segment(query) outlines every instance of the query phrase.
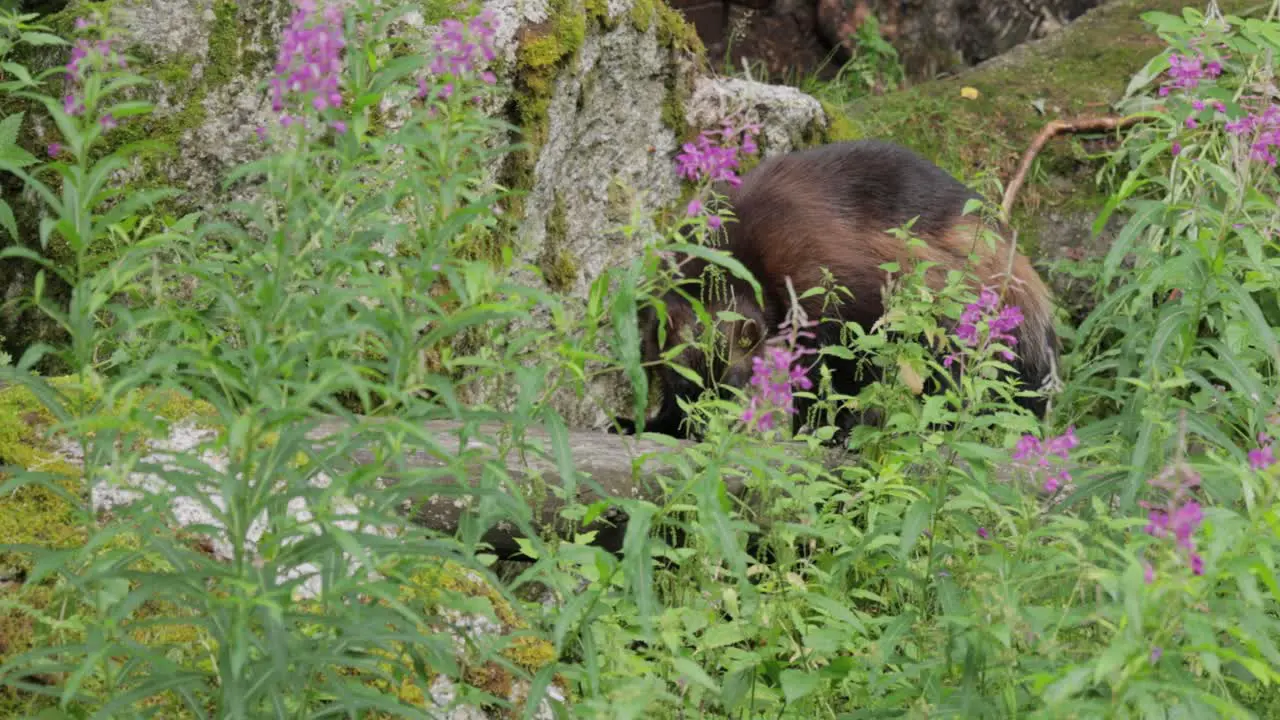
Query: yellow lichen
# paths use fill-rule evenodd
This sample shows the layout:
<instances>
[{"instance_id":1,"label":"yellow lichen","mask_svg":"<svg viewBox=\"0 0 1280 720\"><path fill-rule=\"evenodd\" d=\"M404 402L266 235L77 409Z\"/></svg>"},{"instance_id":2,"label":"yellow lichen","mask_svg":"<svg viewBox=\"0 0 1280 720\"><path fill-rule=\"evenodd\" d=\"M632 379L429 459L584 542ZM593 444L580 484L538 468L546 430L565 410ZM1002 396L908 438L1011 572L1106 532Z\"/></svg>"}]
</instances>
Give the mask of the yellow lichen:
<instances>
[{"instance_id":1,"label":"yellow lichen","mask_svg":"<svg viewBox=\"0 0 1280 720\"><path fill-rule=\"evenodd\" d=\"M45 485L32 483L0 496L0 544L30 545L47 548L67 548L84 541L85 535L78 509L68 498L84 499L84 489L80 479L80 470L65 459L50 431L56 429L55 416L27 386L13 385L0 390L0 464L46 474ZM151 392L136 389L122 397L108 414L128 418L128 408L143 408L153 415L171 420L204 418L213 412L212 408L175 391ZM77 377L63 377L48 380L50 387L63 394L68 408L90 407L100 401L100 391L92 381L83 383ZM0 553L0 567L26 568L30 560L13 553ZM138 419L124 422L124 431L137 431L142 428ZM0 485L8 478L0 472Z\"/></svg>"}]
</instances>

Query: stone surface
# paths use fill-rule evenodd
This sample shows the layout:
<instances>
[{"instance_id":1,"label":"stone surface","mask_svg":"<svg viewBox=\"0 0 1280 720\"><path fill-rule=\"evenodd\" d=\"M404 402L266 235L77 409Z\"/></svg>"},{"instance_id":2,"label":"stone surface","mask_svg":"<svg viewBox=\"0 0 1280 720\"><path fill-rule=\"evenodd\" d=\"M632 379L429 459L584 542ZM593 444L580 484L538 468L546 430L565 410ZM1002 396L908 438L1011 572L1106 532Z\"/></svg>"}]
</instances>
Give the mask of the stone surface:
<instances>
[{"instance_id":1,"label":"stone surface","mask_svg":"<svg viewBox=\"0 0 1280 720\"><path fill-rule=\"evenodd\" d=\"M684 121L694 129L717 127L723 118L745 111L747 118L766 124L760 146L764 154L787 151L826 127L826 117L817 101L791 88L737 80L697 77L694 57L663 45L656 19L642 32L627 21L635 0L614 0L607 8L611 30L589 31L573 62L558 73L550 102L546 143L539 150L517 240L521 260L539 268L552 290L585 300L593 282L608 268L627 263L639 253L646 238L643 232L628 237L621 226L675 203L682 189L673 167L680 140L664 115L672 102L673 89L693 85L692 97L681 101L687 112ZM571 427L604 427L610 412L621 412L631 404L630 386L617 375L598 377L589 383L587 396L559 395L549 400ZM527 9L517 17L509 6L500 12L502 30L518 24L536 24L544 20ZM479 388L467 399L505 406L510 394L496 388ZM527 324L545 323L546 315L534 315ZM498 33L516 42L517 33Z\"/></svg>"},{"instance_id":2,"label":"stone surface","mask_svg":"<svg viewBox=\"0 0 1280 720\"><path fill-rule=\"evenodd\" d=\"M761 135L757 138L762 158L785 153L808 145L828 127L828 119L820 103L812 97L794 88L733 78L704 78L697 79L688 105L690 122L697 127L713 127L723 118L735 117L761 126Z\"/></svg>"},{"instance_id":3,"label":"stone surface","mask_svg":"<svg viewBox=\"0 0 1280 720\"><path fill-rule=\"evenodd\" d=\"M715 66L729 65L739 70L745 62L761 65L771 78L813 74L829 80L843 64L860 52L854 34L871 16L878 20L881 35L895 46L909 76L920 79L941 72L952 72L995 56L1027 40L1044 37L1105 0L679 0L674 5L695 25Z\"/></svg>"},{"instance_id":4,"label":"stone surface","mask_svg":"<svg viewBox=\"0 0 1280 720\"><path fill-rule=\"evenodd\" d=\"M166 516L176 529L185 529L206 539L213 557L225 562L232 559L236 550L227 542L225 527L202 501L182 494L170 483L149 472L114 472L108 467L99 477L116 477L112 484L100 483L90 490L91 508L100 517L118 513L140 500L147 500L146 511L165 509ZM204 464L215 478L229 466L225 454L207 449L217 441L215 432L186 419L171 424L167 437L148 441L149 454L140 460L139 467L158 466L166 474L191 471L192 461ZM585 470L629 478L631 461L639 452L660 453L660 445L617 436L576 433L577 453L589 457ZM469 657L471 642L487 636L507 634L516 629L486 615L466 613L441 606L439 632L448 633L460 661ZM457 686L452 679L439 674L428 690L433 706L427 712L441 720L483 720L506 717L505 710L492 710L457 702ZM285 569L279 579L306 577L293 593L298 601L314 597L320 590L320 568L308 563ZM294 497L288 504L288 514L297 525L281 544L291 545L317 529L302 497ZM56 434L53 441L57 460L80 472L84 459L80 445ZM548 720L555 717L553 703L563 703L566 698L563 688L552 683L538 701L533 717ZM254 563L261 563L256 546L267 528L265 515L250 524L248 552ZM355 518L359 512L355 502L337 497L328 517ZM515 679L506 697L516 708L522 707L528 696L529 684ZM334 524L349 532L371 531L391 538L393 529L372 529L352 519L338 519ZM457 568L458 578L473 588L490 588L485 578L465 568ZM222 509L224 501L214 485L201 490L208 502ZM341 421L320 427L311 437L318 441L341 428ZM603 463L598 454L582 453L583 443L605 448ZM408 456L406 464L435 464L437 459ZM318 472L311 484L327 488L330 479ZM437 528L446 533L456 531L457 513L447 520L453 525ZM360 571L359 561L347 556L346 567ZM537 472L547 472L547 467L534 463ZM438 429L456 432L456 425ZM364 461L357 452L355 462Z\"/></svg>"}]
</instances>

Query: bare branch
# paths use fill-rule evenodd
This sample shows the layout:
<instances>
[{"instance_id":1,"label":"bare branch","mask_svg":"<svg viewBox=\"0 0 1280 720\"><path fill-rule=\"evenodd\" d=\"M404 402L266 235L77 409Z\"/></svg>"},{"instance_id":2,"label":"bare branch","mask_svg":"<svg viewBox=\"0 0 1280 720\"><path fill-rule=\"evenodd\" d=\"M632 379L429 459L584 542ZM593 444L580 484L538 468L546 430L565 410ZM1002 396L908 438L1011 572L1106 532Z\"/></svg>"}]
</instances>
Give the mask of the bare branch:
<instances>
[{"instance_id":1,"label":"bare branch","mask_svg":"<svg viewBox=\"0 0 1280 720\"><path fill-rule=\"evenodd\" d=\"M1148 118L1139 114L1123 117L1103 117L1081 118L1067 121L1055 120L1050 122L1037 134L1024 154L1015 172L1005 190L1002 206L1005 217L1009 217L1017 194L1025 181L1035 157L1048 141L1057 135L1067 133L1097 132L1122 129Z\"/></svg>"}]
</instances>

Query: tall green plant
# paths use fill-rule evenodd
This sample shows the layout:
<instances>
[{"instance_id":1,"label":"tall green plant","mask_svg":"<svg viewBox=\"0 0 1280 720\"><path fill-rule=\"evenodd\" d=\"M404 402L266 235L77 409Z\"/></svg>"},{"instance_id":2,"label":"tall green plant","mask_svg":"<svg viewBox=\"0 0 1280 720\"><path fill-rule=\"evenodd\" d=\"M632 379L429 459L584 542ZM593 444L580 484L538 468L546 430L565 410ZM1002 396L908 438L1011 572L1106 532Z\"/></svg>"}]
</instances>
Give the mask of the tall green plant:
<instances>
[{"instance_id":1,"label":"tall green plant","mask_svg":"<svg viewBox=\"0 0 1280 720\"><path fill-rule=\"evenodd\" d=\"M1079 354L1088 358L1072 387L1070 402L1079 414L1107 414L1083 433L1089 441L1121 440L1125 453L1112 458L1123 470L1114 477L1128 503L1135 499L1144 477L1154 472L1174 446L1178 411L1186 410L1192 437L1240 460L1276 405L1276 374L1280 351L1274 327L1280 319L1276 296L1280 281L1273 254L1280 220L1274 169L1275 83L1269 58L1278 51L1274 2L1266 19L1223 16L1212 3L1207 15L1187 8L1180 17L1154 11L1144 16L1171 46L1134 77L1122 108L1150 119L1129 132L1114 158L1120 187L1094 225L1099 228L1114 211L1130 216L1105 259L1099 281L1102 300L1079 328Z\"/></svg>"}]
</instances>

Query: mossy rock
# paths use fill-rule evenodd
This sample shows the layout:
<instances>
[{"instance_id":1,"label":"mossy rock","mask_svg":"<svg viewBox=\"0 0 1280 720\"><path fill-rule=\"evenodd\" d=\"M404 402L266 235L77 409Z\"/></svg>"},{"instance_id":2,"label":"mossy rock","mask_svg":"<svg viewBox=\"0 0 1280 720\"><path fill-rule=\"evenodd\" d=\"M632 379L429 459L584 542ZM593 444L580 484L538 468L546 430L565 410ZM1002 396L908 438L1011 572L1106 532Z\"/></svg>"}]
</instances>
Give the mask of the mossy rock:
<instances>
[{"instance_id":1,"label":"mossy rock","mask_svg":"<svg viewBox=\"0 0 1280 720\"><path fill-rule=\"evenodd\" d=\"M55 417L39 398L26 386L13 385L0 388L0 466L13 466L47 474L48 482L60 490L32 483L0 496L0 545L31 545L55 549L75 546L85 540L81 511L69 502L69 498L86 499L79 468L67 461L51 431L56 427ZM212 414L213 408L173 390L150 394L137 389L122 399L117 405L121 413L127 407L139 405L148 413L171 420L199 420ZM49 379L49 386L66 395L69 404L82 403L92 405L101 399L93 385L73 376ZM24 554L0 551L0 578L19 576L30 567L30 559ZM0 471L0 486L9 479ZM126 430L139 429L136 425L126 424Z\"/></svg>"},{"instance_id":2,"label":"mossy rock","mask_svg":"<svg viewBox=\"0 0 1280 720\"><path fill-rule=\"evenodd\" d=\"M214 92L268 64L277 41L267 28L274 24L261 22L262 12L229 0L214 0L208 21L192 17L191 23L206 23L195 35L208 46L163 57L137 36L122 49L132 60L132 68L155 84L140 89L140 97L154 101L164 97L175 99L165 109L129 119L101 137L93 158L124 148L134 163L128 182L134 192L181 184L182 178L173 177L174 160L183 152L181 144L185 136L208 120L206 101ZM0 319L3 349L16 357L35 342L61 342L65 334L43 315L31 310L17 312L11 307ZM55 234L45 248L36 239L43 208L22 198L13 204L23 245L64 266L70 263L73 251ZM2 113L27 112L18 142L39 158L45 157L44 147L58 139L57 130L39 106L5 97ZM38 22L70 42L75 36L76 18L133 9L130 4L115 0L97 2L74 0L57 11L40 18ZM70 45L20 48L13 59L36 71L65 63ZM35 276L35 266L28 262L9 260L0 272L0 288L10 295L16 288L25 297ZM179 196L160 200L153 210L157 217L175 219L202 206L196 198ZM87 251L96 267L110 263L117 253L117 240L105 238ZM47 279L46 296L56 304L65 304L70 290L52 275ZM53 375L71 370L48 357L39 369ZM61 94L56 76L44 90L55 97ZM58 192L57 178L47 173L41 176ZM274 0L278 12L288 12L289 3ZM16 180L7 179L5 190L17 192Z\"/></svg>"},{"instance_id":3,"label":"mossy rock","mask_svg":"<svg viewBox=\"0 0 1280 720\"><path fill-rule=\"evenodd\" d=\"M0 545L25 545L51 549L69 549L83 545L88 521L82 511L88 499L79 468L67 459L67 449L61 446L55 416L26 385L0 386L0 464L48 472L61 492L31 484L0 496ZM447 561L417 562L403 577L398 600L431 618L438 615L436 608L450 605L447 595L476 598L480 614L490 616L502 628L501 661L481 659L467 666L463 681L483 692L506 696L520 679L508 667L533 674L558 657L552 644L532 634L516 608L480 575ZM21 582L33 562L27 553L0 552L0 663L38 645L57 640L77 642L76 631L58 630L47 618L72 615L92 624L94 610L74 594L74 587L49 580L29 585ZM162 646L196 653L180 661L195 664L208 662L206 646L216 643L198 625L169 622L149 626L145 621L155 617L182 618L187 611L150 602L137 609L132 619L138 625L132 639L145 645ZM130 418L130 408L137 407L168 421L185 421L208 427L215 409L172 390L150 391L142 389L128 393L101 414ZM48 380L70 406L99 404L104 398L95 382L71 376ZM53 702L6 690L0 692L0 717L25 716L51 706ZM372 676L366 681L416 705L424 701L431 677L421 677L391 689ZM103 550L140 548L140 537L126 533L115 537ZM184 717L175 699L157 699L167 717ZM144 559L135 570L161 570L162 558ZM390 648L386 664L408 662L408 655L395 656ZM124 430L138 430L142 427L127 419ZM0 472L0 486L10 479Z\"/></svg>"},{"instance_id":4,"label":"mossy rock","mask_svg":"<svg viewBox=\"0 0 1280 720\"><path fill-rule=\"evenodd\" d=\"M557 659L555 648L549 641L531 635L513 607L480 577L449 561L431 561L410 575L396 600L426 617L436 616L448 592L475 598L492 609L492 616L503 626L504 646L499 652L503 661L460 658L464 684L495 697L511 697L520 679L509 667L532 675ZM85 625L94 622L93 609L68 592L66 585L57 590L48 584L20 586L0 584L0 599L9 601L0 610L0 663L37 645L57 641L75 642L81 638L77 631L56 630L47 620L58 612L78 617ZM211 672L209 653L216 645L216 639L197 623L186 624L173 621L191 615L191 611L150 601L142 605L131 617L133 640L147 647L166 648L173 660ZM429 689L437 674L429 668L418 674L410 650L397 643L379 653L378 672L367 674L345 669L343 674L419 708L429 701ZM24 717L55 705L56 700L0 689L0 717ZM151 699L150 706L158 708L164 717L188 718L177 698L165 695ZM98 689L91 675L85 690ZM148 623L148 619L166 618L162 623ZM325 625L316 625L317 632L326 632ZM401 677L394 685L385 678ZM434 632L424 626L420 631ZM300 610L308 611L306 602Z\"/></svg>"}]
</instances>

